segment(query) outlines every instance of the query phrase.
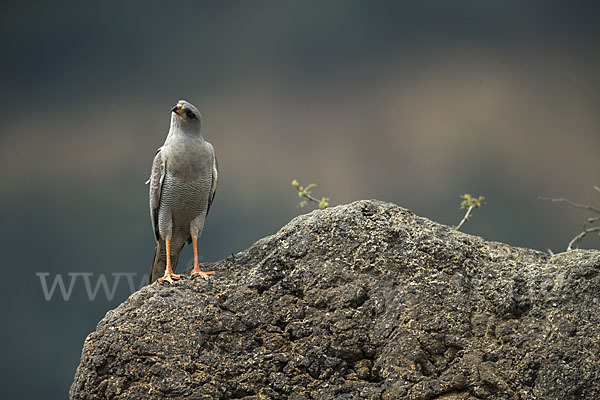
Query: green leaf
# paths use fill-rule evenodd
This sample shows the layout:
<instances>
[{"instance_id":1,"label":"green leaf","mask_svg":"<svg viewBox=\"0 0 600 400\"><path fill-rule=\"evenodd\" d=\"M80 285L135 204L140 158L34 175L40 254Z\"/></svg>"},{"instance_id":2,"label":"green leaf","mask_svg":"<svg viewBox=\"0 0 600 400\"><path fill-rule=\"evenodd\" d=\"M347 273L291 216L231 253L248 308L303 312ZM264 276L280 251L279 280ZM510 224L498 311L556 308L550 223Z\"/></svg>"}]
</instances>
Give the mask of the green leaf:
<instances>
[{"instance_id":1,"label":"green leaf","mask_svg":"<svg viewBox=\"0 0 600 400\"><path fill-rule=\"evenodd\" d=\"M298 207L301 208L305 207L308 203L308 201L304 199L303 200L299 202Z\"/></svg>"}]
</instances>

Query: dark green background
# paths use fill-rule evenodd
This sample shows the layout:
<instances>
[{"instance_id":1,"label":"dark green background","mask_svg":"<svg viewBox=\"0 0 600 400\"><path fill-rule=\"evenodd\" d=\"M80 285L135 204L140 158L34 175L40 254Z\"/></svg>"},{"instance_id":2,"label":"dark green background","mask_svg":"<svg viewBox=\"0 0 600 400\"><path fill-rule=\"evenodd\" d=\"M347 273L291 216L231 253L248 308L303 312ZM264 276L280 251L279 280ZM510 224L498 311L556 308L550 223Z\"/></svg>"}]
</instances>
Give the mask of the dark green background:
<instances>
[{"instance_id":1,"label":"dark green background","mask_svg":"<svg viewBox=\"0 0 600 400\"><path fill-rule=\"evenodd\" d=\"M76 281L70 301L64 301L58 292L46 302L36 272L60 273L93 272L92 285L103 274L126 272L138 273L136 283L150 268L154 244L147 206L147 179L155 149L162 144L168 128L169 110L181 97L193 102L203 112L205 137L216 147L220 164L219 189L199 247L204 261L219 260L274 232L300 212L290 180L319 184L313 193L330 197L333 205L369 197L394 202L441 223L457 224L460 193L485 194L488 202L465 226L464 231L516 245L561 252L587 216L585 212L537 202L537 195L568 196L574 200L598 204L600 133L600 97L599 8L596 1L377 1L346 1L96 2L2 2L0 16L1 73L0 116L0 195L3 325L0 336L3 345L0 378L5 398L66 398L84 340L104 314L130 295L123 279L112 302L101 292L90 302L82 280ZM192 253L187 249L180 261L189 266ZM585 247L598 247L598 237L583 242Z\"/></svg>"}]
</instances>

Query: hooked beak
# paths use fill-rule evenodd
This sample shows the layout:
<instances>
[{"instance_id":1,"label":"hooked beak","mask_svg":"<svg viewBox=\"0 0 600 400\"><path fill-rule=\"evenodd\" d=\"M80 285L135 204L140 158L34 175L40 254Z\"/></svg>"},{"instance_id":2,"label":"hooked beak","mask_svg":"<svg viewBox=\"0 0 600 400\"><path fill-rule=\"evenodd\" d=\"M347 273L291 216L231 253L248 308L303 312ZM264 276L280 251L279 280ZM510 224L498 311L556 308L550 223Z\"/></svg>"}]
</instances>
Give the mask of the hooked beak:
<instances>
[{"instance_id":1,"label":"hooked beak","mask_svg":"<svg viewBox=\"0 0 600 400\"><path fill-rule=\"evenodd\" d=\"M183 116L180 113L183 107L181 104L178 104L172 108L171 111L172 112L176 114L181 117Z\"/></svg>"}]
</instances>

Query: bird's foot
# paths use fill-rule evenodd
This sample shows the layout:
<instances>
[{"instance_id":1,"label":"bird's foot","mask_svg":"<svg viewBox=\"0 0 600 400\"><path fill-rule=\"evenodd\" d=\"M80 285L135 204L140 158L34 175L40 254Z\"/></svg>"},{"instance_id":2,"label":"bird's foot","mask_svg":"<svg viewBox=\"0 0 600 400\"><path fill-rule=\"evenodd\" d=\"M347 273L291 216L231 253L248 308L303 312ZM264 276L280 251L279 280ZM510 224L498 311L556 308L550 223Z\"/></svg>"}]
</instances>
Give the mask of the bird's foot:
<instances>
[{"instance_id":1,"label":"bird's foot","mask_svg":"<svg viewBox=\"0 0 600 400\"><path fill-rule=\"evenodd\" d=\"M196 267L195 266L190 275L191 279L193 279L198 276L208 280L210 275L214 275L216 273L213 271L207 271L205 272Z\"/></svg>"},{"instance_id":2,"label":"bird's foot","mask_svg":"<svg viewBox=\"0 0 600 400\"><path fill-rule=\"evenodd\" d=\"M165 273L165 275L157 280L160 282L166 281L172 284L174 283L173 280L180 280L183 278L179 275L175 274L173 272L169 273Z\"/></svg>"}]
</instances>

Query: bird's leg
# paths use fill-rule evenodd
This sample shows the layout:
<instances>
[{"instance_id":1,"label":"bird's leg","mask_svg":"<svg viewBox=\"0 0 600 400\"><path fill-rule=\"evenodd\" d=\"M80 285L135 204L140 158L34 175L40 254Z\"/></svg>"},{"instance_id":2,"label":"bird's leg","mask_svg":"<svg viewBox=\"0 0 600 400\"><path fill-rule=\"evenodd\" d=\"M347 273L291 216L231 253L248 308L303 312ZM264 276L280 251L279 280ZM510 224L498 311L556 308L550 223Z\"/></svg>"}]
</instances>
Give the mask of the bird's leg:
<instances>
[{"instance_id":1,"label":"bird's leg","mask_svg":"<svg viewBox=\"0 0 600 400\"><path fill-rule=\"evenodd\" d=\"M158 279L159 282L166 281L167 281L172 284L173 280L177 280L181 279L181 276L174 274L174 273L171 266L170 251L170 240L165 240L166 246L166 268L165 273L163 277Z\"/></svg>"},{"instance_id":2,"label":"bird's leg","mask_svg":"<svg viewBox=\"0 0 600 400\"><path fill-rule=\"evenodd\" d=\"M204 272L200 270L198 259L197 242L197 238L192 238L194 255L194 265L193 269L191 273L191 277L192 279L196 277L197 276L207 279L209 278L209 275L214 275L215 271L208 271Z\"/></svg>"}]
</instances>

